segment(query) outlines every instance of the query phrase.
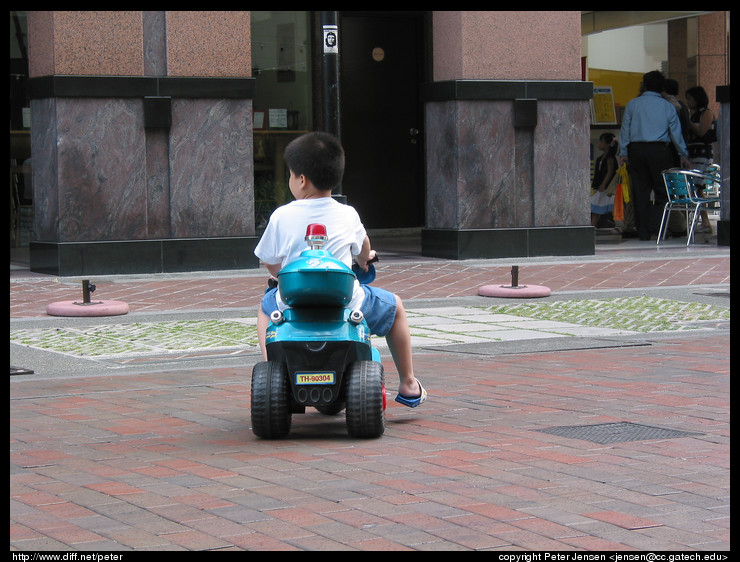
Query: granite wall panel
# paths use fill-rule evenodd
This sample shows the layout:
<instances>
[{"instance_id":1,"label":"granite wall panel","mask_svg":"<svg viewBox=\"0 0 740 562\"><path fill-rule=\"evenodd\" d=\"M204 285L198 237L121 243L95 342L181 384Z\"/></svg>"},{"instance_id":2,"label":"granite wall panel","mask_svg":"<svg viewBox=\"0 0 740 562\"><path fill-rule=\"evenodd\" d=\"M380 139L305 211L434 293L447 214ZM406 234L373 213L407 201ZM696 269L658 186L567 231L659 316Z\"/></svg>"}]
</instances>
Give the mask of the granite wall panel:
<instances>
[{"instance_id":1,"label":"granite wall panel","mask_svg":"<svg viewBox=\"0 0 740 562\"><path fill-rule=\"evenodd\" d=\"M432 228L472 229L477 228L514 228L589 224L588 190L589 182L589 164L588 145L583 139L589 139L588 101L538 101L538 120L535 128L520 128L514 127L513 100L455 100L427 103L426 111L428 176L427 181L427 227Z\"/></svg>"},{"instance_id":2,"label":"granite wall panel","mask_svg":"<svg viewBox=\"0 0 740 562\"><path fill-rule=\"evenodd\" d=\"M56 100L56 121L57 125L56 148L59 226L57 240L61 242L96 240L142 239L146 237L145 156L144 129L140 99L61 98Z\"/></svg>"},{"instance_id":3,"label":"granite wall panel","mask_svg":"<svg viewBox=\"0 0 740 562\"><path fill-rule=\"evenodd\" d=\"M453 100L444 102L431 102L426 105L426 158L427 162L426 191L426 223L429 228L455 228L457 224L458 197L457 192L457 169L458 165L457 150L457 105Z\"/></svg>"},{"instance_id":4,"label":"granite wall panel","mask_svg":"<svg viewBox=\"0 0 740 562\"><path fill-rule=\"evenodd\" d=\"M508 226L516 226L518 205L522 192L516 178L514 133L510 101L458 101L458 142L459 160L458 195L460 202L458 213L458 228L500 228Z\"/></svg>"},{"instance_id":5,"label":"granite wall panel","mask_svg":"<svg viewBox=\"0 0 740 562\"><path fill-rule=\"evenodd\" d=\"M170 133L170 186L172 238L254 235L254 227L252 108L252 100L174 99L172 105L172 127Z\"/></svg>"},{"instance_id":6,"label":"granite wall panel","mask_svg":"<svg viewBox=\"0 0 740 562\"><path fill-rule=\"evenodd\" d=\"M146 130L146 204L147 238L169 238L171 234L170 207L169 142L169 131L164 129Z\"/></svg>"},{"instance_id":7,"label":"granite wall panel","mask_svg":"<svg viewBox=\"0 0 740 562\"><path fill-rule=\"evenodd\" d=\"M574 100L562 101L539 100L538 105L538 122L534 132L534 153L533 157L534 175L533 195L534 207L533 226L589 225L590 221L589 189L590 183L589 145L590 117L588 101Z\"/></svg>"},{"instance_id":8,"label":"granite wall panel","mask_svg":"<svg viewBox=\"0 0 740 562\"><path fill-rule=\"evenodd\" d=\"M48 99L32 100L30 105L33 125L31 132L31 141L33 160L33 188L34 216L33 239L43 241L58 241L59 215L56 167L57 155L56 151L57 125L55 116L56 99Z\"/></svg>"}]
</instances>

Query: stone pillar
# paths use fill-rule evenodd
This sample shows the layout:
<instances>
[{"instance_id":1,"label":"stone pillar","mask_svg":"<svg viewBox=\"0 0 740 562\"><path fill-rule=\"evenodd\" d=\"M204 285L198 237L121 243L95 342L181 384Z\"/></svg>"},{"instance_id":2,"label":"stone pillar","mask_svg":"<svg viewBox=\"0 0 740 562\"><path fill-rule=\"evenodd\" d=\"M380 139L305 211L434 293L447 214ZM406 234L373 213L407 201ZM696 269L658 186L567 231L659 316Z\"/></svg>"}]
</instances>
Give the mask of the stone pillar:
<instances>
[{"instance_id":1,"label":"stone pillar","mask_svg":"<svg viewBox=\"0 0 740 562\"><path fill-rule=\"evenodd\" d=\"M31 270L64 276L73 275L168 272L259 267L252 251L256 242L254 223L252 133L252 91L249 12L154 12L120 11L85 12L31 11L29 15L29 52L35 218L34 238L30 246Z\"/></svg>"},{"instance_id":2,"label":"stone pillar","mask_svg":"<svg viewBox=\"0 0 740 562\"><path fill-rule=\"evenodd\" d=\"M689 82L688 61L688 40L687 19L678 19L667 22L668 36L668 69L665 77L677 80L679 84L679 98L683 100L683 94L688 87Z\"/></svg>"},{"instance_id":3,"label":"stone pillar","mask_svg":"<svg viewBox=\"0 0 740 562\"><path fill-rule=\"evenodd\" d=\"M720 216L717 225L717 244L721 246L730 246L731 233L730 228L730 210L731 206L730 197L731 191L730 187L731 179L730 139L731 125L731 109L730 84L716 87L716 101L720 106L717 125L718 131L718 144L719 148L722 184L720 196L721 201Z\"/></svg>"},{"instance_id":4,"label":"stone pillar","mask_svg":"<svg viewBox=\"0 0 740 562\"><path fill-rule=\"evenodd\" d=\"M696 68L697 72L697 85L704 87L709 98L709 106L717 120L719 142L714 145L714 161L720 165L722 179L720 216L717 225L717 245L730 246L730 189L731 167L730 144L731 129L730 110L730 59L729 47L730 23L729 12L719 11L698 16Z\"/></svg>"},{"instance_id":5,"label":"stone pillar","mask_svg":"<svg viewBox=\"0 0 740 562\"><path fill-rule=\"evenodd\" d=\"M704 87L709 97L709 107L717 117L720 110L720 103L713 94L716 86L722 86L730 83L729 42L729 12L723 11L718 11L698 16L697 21L696 85Z\"/></svg>"},{"instance_id":6,"label":"stone pillar","mask_svg":"<svg viewBox=\"0 0 740 562\"><path fill-rule=\"evenodd\" d=\"M453 259L594 254L594 236L588 204L591 83L581 81L580 12L433 12L434 81L424 87L427 159L427 223L422 232L422 254Z\"/></svg>"}]
</instances>

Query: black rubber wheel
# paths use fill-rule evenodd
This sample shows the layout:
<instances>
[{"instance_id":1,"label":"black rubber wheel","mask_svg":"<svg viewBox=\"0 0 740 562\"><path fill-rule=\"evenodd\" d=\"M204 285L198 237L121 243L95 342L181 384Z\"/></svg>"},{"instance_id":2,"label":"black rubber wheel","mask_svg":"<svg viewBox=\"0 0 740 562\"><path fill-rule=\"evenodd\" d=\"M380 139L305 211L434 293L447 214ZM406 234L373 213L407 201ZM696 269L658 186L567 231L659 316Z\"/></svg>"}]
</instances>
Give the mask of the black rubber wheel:
<instances>
[{"instance_id":1,"label":"black rubber wheel","mask_svg":"<svg viewBox=\"0 0 740 562\"><path fill-rule=\"evenodd\" d=\"M373 438L380 437L384 432L385 427L384 394L384 376L382 363L372 361L356 361L350 365L348 371L346 413L346 421L349 434L354 437L365 438Z\"/></svg>"},{"instance_id":2,"label":"black rubber wheel","mask_svg":"<svg viewBox=\"0 0 740 562\"><path fill-rule=\"evenodd\" d=\"M251 385L251 421L254 434L264 439L276 439L284 437L290 432L292 420L290 400L290 385L285 364L271 361L257 363L253 369Z\"/></svg>"}]
</instances>

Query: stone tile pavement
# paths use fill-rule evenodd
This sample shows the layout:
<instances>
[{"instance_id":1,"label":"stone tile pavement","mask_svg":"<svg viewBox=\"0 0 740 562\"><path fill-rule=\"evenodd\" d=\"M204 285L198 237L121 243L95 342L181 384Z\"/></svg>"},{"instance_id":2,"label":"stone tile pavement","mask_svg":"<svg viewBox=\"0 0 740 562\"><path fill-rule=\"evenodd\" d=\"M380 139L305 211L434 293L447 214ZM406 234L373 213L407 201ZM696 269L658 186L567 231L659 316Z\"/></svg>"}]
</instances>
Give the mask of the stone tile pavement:
<instances>
[{"instance_id":1,"label":"stone tile pavement","mask_svg":"<svg viewBox=\"0 0 740 562\"><path fill-rule=\"evenodd\" d=\"M181 355L123 361L112 352L103 362L50 350L25 355L21 345L11 343L11 360L28 359L32 374L10 376L10 548L14 551L238 550L495 551L673 551L724 552L730 549L729 320L729 298L729 251L676 248L657 251L644 245L630 251L603 251L593 259L527 260L519 282L548 285L554 293L536 304L620 298L656 298L660 308L676 302L709 306L718 316L708 320L685 320L684 329L631 329L590 327L574 317L556 327L539 317L492 318L489 307L521 304L475 296L476 287L494 282L508 284L510 264L494 260L451 262L385 252L376 283L401 294L421 330L466 319L449 332L461 341L416 340L415 369L431 396L423 406L411 410L389 400L385 435L373 440L349 439L342 415L294 414L291 435L280 441L263 441L253 436L249 424L250 374L257 355L249 348L229 357L198 350L200 362ZM230 275L153 276L96 280L99 298L126 300L132 308L129 316L98 321L112 330L127 322L188 321L201 318L250 318L264 283L264 272L241 272ZM63 330L86 324L78 319L48 318L45 304L80 296L74 281L10 272L11 329ZM485 322L541 322L536 330L558 329L544 337L495 338L470 327L473 314L490 315ZM388 391L394 390L395 368L384 355ZM560 329L578 327L583 333L561 334Z\"/></svg>"}]
</instances>

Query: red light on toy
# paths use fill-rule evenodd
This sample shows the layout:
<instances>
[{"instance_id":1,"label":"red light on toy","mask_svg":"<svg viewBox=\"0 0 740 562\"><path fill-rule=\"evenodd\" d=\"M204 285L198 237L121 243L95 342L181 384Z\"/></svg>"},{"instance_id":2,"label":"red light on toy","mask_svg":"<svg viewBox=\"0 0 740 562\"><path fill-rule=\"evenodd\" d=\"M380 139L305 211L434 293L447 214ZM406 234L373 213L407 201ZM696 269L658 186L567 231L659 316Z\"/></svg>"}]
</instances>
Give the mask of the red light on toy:
<instances>
[{"instance_id":1,"label":"red light on toy","mask_svg":"<svg viewBox=\"0 0 740 562\"><path fill-rule=\"evenodd\" d=\"M305 239L310 248L316 250L321 249L327 240L328 239L325 225L316 223L308 224Z\"/></svg>"},{"instance_id":2,"label":"red light on toy","mask_svg":"<svg viewBox=\"0 0 740 562\"><path fill-rule=\"evenodd\" d=\"M327 237L326 227L322 224L313 223L308 225L306 232L306 237L313 237L320 236Z\"/></svg>"}]
</instances>

